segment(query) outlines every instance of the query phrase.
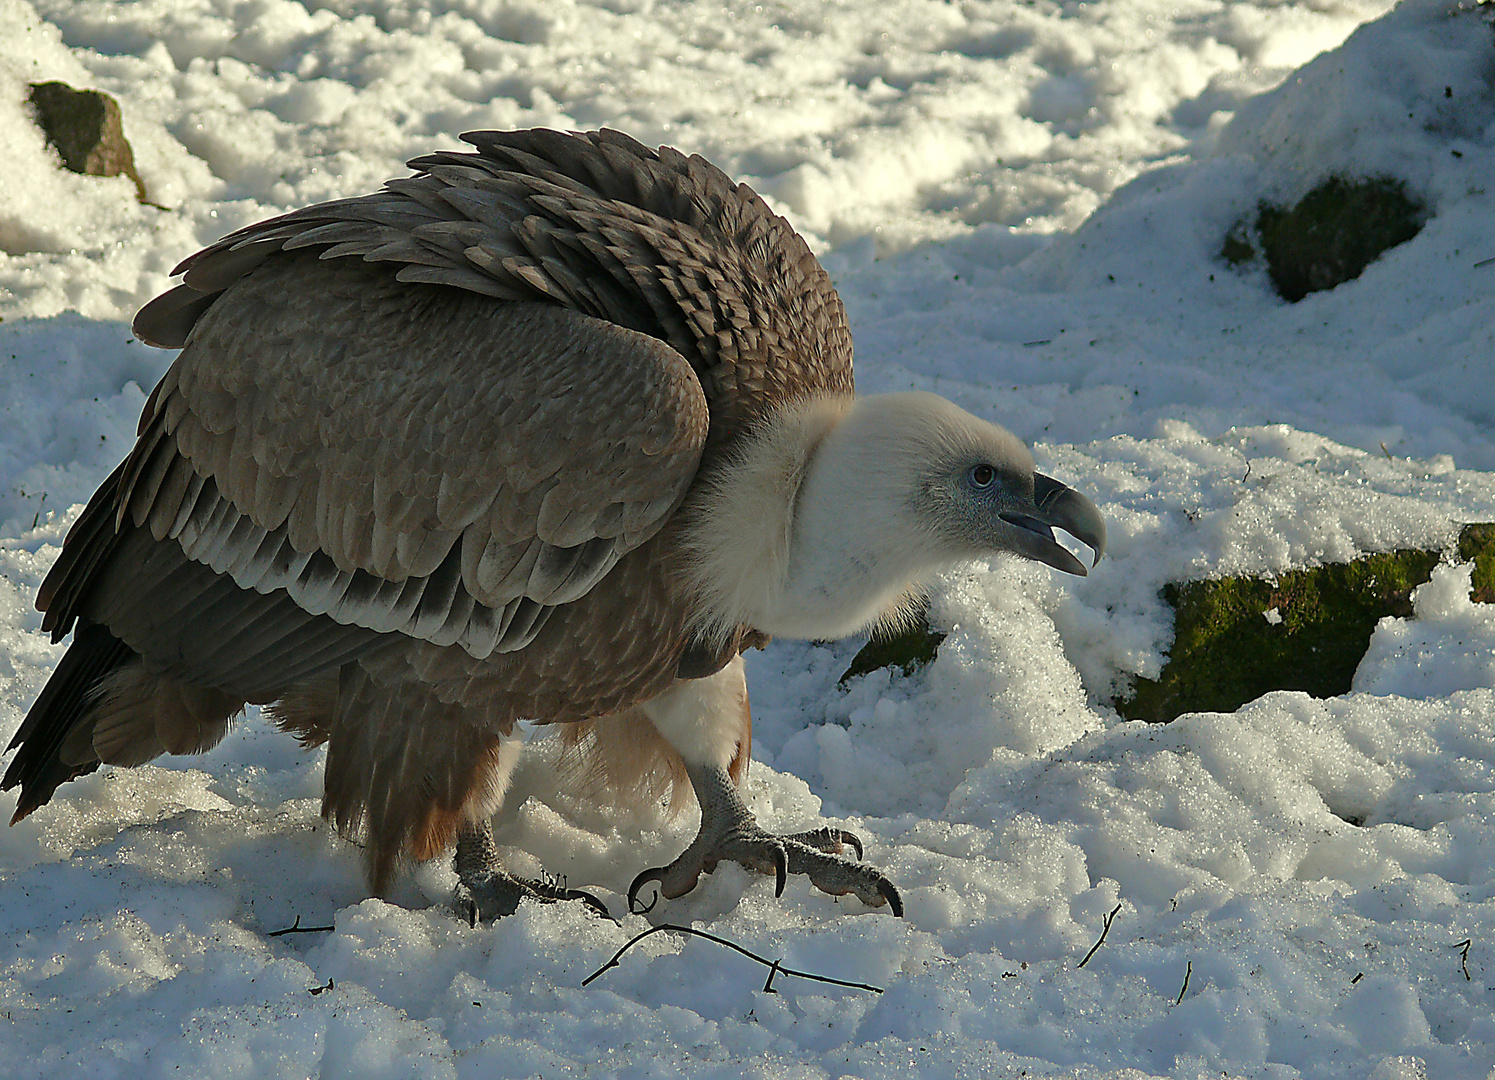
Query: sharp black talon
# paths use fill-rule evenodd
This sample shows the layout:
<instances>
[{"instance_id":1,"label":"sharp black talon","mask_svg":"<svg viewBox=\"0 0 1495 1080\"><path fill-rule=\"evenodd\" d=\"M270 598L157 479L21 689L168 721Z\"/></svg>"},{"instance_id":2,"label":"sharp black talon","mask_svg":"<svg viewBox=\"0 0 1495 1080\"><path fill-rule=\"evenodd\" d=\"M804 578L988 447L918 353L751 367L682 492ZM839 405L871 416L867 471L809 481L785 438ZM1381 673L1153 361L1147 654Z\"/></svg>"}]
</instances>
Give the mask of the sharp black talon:
<instances>
[{"instance_id":1,"label":"sharp black talon","mask_svg":"<svg viewBox=\"0 0 1495 1080\"><path fill-rule=\"evenodd\" d=\"M475 929L478 922L478 906L475 900L469 900L468 904L469 910L469 927Z\"/></svg>"},{"instance_id":2,"label":"sharp black talon","mask_svg":"<svg viewBox=\"0 0 1495 1080\"><path fill-rule=\"evenodd\" d=\"M841 842L845 844L849 844L854 850L858 860L863 859L864 851L862 843L856 834L841 829L839 836Z\"/></svg>"},{"instance_id":3,"label":"sharp black talon","mask_svg":"<svg viewBox=\"0 0 1495 1080\"><path fill-rule=\"evenodd\" d=\"M649 914L657 905L662 894L658 887L653 899L647 906L643 906L638 900L638 893L641 888L652 880L657 881L656 871L646 870L638 875L630 886L626 899L629 913L634 914Z\"/></svg>"},{"instance_id":4,"label":"sharp black talon","mask_svg":"<svg viewBox=\"0 0 1495 1080\"><path fill-rule=\"evenodd\" d=\"M567 890L564 898L568 900L579 900L598 914L616 923L604 903L594 895L584 890Z\"/></svg>"},{"instance_id":5,"label":"sharp black talon","mask_svg":"<svg viewBox=\"0 0 1495 1080\"><path fill-rule=\"evenodd\" d=\"M775 874L776 879L775 886L775 897L781 897L786 886L788 870L788 855L782 844L777 844L774 848Z\"/></svg>"},{"instance_id":6,"label":"sharp black talon","mask_svg":"<svg viewBox=\"0 0 1495 1080\"><path fill-rule=\"evenodd\" d=\"M904 910L901 898L896 888L890 881L880 880L877 884L877 890L887 902L893 915L900 918L904 917Z\"/></svg>"}]
</instances>

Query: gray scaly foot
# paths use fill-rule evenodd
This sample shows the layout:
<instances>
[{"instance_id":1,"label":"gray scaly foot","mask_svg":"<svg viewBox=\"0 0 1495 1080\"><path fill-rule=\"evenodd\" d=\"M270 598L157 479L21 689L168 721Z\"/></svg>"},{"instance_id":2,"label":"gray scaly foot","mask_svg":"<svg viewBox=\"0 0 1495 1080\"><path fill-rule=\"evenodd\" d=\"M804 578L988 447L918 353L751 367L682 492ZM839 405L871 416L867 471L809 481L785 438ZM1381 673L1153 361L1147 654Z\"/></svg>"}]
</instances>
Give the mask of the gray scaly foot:
<instances>
[{"instance_id":1,"label":"gray scaly foot","mask_svg":"<svg viewBox=\"0 0 1495 1080\"><path fill-rule=\"evenodd\" d=\"M604 904L589 892L570 889L560 883L519 878L502 869L488 822L480 825L466 824L458 832L454 867L459 879L453 907L473 925L512 914L521 900L527 898L547 903L562 900L579 900L604 917L611 918Z\"/></svg>"},{"instance_id":2,"label":"gray scaly foot","mask_svg":"<svg viewBox=\"0 0 1495 1080\"><path fill-rule=\"evenodd\" d=\"M863 846L853 833L830 827L788 835L772 834L760 827L746 807L725 769L715 766L688 766L688 772L702 811L701 829L691 845L668 866L647 869L636 877L627 893L630 913L641 910L636 904L639 891L650 882L657 882L660 894L669 900L683 895L695 887L701 873L710 873L721 860L733 861L753 871L776 876L776 896L782 895L788 873L805 875L815 887L833 895L854 894L871 907L889 905L895 917L903 914L902 900L895 886L877 870L841 854L849 846L860 860Z\"/></svg>"}]
</instances>

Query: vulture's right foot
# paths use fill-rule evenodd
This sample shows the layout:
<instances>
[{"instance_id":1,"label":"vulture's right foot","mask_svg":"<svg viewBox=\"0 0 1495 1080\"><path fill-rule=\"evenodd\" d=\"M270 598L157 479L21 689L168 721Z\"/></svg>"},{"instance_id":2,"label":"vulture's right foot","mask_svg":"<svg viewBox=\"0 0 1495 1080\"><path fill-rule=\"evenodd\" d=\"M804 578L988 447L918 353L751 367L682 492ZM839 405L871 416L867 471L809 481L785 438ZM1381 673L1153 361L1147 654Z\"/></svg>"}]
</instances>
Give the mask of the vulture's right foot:
<instances>
[{"instance_id":1,"label":"vulture's right foot","mask_svg":"<svg viewBox=\"0 0 1495 1080\"><path fill-rule=\"evenodd\" d=\"M555 881L525 879L514 876L502 868L493 840L490 826L485 822L480 825L466 825L459 831L454 865L459 879L454 900L454 909L472 925L513 914L520 901L527 898L545 903L563 900L580 900L603 917L612 918L606 907L595 895L584 891L571 889Z\"/></svg>"},{"instance_id":2,"label":"vulture's right foot","mask_svg":"<svg viewBox=\"0 0 1495 1080\"><path fill-rule=\"evenodd\" d=\"M745 806L727 771L723 768L686 766L703 815L697 837L687 849L668 866L645 870L632 882L627 897L630 912L648 911L637 904L639 891L653 881L661 895L671 900L693 890L701 873L710 873L721 860L733 861L753 871L776 876L776 895L782 894L788 874L804 874L817 889L836 895L851 893L873 908L888 905L895 916L903 916L902 900L894 884L878 870L841 854L847 847L862 855L862 844L853 833L830 827L781 836L764 830Z\"/></svg>"}]
</instances>

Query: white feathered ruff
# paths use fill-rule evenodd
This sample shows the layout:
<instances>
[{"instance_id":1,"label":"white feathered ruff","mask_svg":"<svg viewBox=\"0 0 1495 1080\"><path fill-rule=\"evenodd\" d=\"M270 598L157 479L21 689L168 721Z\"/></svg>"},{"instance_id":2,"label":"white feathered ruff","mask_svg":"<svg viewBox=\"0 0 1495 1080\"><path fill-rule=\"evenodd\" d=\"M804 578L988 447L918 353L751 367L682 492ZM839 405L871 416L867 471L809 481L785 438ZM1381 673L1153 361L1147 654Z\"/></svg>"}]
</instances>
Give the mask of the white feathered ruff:
<instances>
[{"instance_id":1,"label":"white feathered ruff","mask_svg":"<svg viewBox=\"0 0 1495 1080\"><path fill-rule=\"evenodd\" d=\"M956 560L984 553L955 522L945 522L938 488L959 461L991 460L1032 474L1032 455L1015 436L930 393L911 392L858 398L822 397L794 403L779 410L700 488L688 506L687 575L697 600L694 628L711 641L725 641L741 625L775 636L805 639L841 638L880 622L897 622L915 606L927 576Z\"/></svg>"}]
</instances>

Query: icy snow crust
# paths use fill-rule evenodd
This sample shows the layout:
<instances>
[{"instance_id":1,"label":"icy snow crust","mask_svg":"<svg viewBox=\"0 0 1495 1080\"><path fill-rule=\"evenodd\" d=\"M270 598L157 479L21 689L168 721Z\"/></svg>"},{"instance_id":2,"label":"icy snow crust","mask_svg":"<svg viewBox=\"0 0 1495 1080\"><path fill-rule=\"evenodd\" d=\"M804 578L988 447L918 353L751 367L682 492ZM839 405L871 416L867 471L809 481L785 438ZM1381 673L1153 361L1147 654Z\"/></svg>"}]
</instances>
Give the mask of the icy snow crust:
<instances>
[{"instance_id":1,"label":"icy snow crust","mask_svg":"<svg viewBox=\"0 0 1495 1080\"><path fill-rule=\"evenodd\" d=\"M1049 471L1092 495L1109 517L1112 551L1084 581L1010 561L959 568L936 584L932 616L950 632L935 665L911 678L879 672L835 688L856 645L777 644L748 660L756 723L750 803L768 827L801 828L823 814L856 828L905 894L903 922L793 882L777 901L770 883L725 866L689 896L612 926L573 904L531 908L473 930L445 910L449 871L422 867L390 903L365 899L357 854L319 821L321 762L252 716L212 753L84 778L0 841L0 1077L934 1076L1488 1078L1495 1063L1495 612L1467 600L1468 569L1448 561L1415 596L1416 618L1382 622L1349 695L1327 701L1274 693L1230 715L1190 714L1163 728L1121 722L1105 702L1135 674L1156 675L1170 642L1160 584L1189 576L1278 571L1400 546L1450 546L1459 522L1495 520L1495 125L1495 47L1484 15L1446 3L1312 2L933 3L922 0L718 4L633 0L339 0L305 5L277 0L11 0L1 5L0 364L0 736L12 732L62 650L41 637L31 599L80 503L127 448L140 406L170 356L130 342L126 321L184 255L232 228L299 204L366 191L466 128L610 125L707 155L766 194L820 249L851 310L863 390L931 389L1015 430ZM1237 274L1216 258L1223 234L1263 198L1291 202L1327 174L1399 176L1436 211L1421 234L1339 289L1283 305L1259 268ZM681 850L695 823L590 806L558 790L540 739L499 825L518 870L558 872L621 912L629 878ZM153 206L137 204L130 184L63 173L22 112L23 82L54 77L116 93ZM587 989L579 983L651 920L694 923L790 966L887 988L881 996L777 977L710 943L657 934ZM298 919L334 932L267 937ZM1105 943L1079 967L1117 905Z\"/></svg>"}]
</instances>

